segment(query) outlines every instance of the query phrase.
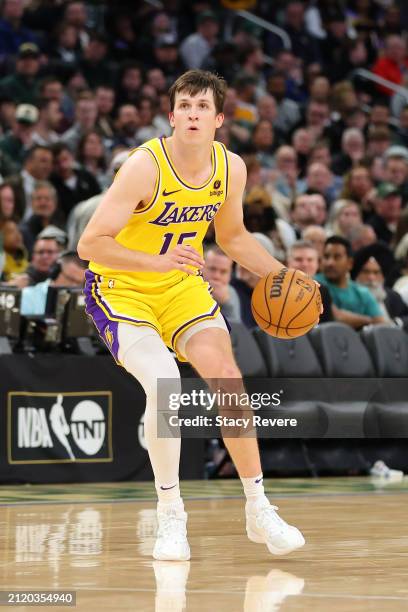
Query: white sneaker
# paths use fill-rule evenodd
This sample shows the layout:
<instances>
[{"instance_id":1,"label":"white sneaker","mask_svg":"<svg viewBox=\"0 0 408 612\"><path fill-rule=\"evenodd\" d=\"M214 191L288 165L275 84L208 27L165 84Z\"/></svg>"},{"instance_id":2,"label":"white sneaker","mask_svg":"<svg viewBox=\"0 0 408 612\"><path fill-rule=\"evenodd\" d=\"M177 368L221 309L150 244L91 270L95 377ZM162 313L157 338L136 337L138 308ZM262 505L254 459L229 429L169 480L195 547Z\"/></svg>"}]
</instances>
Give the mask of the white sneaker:
<instances>
[{"instance_id":1,"label":"white sneaker","mask_svg":"<svg viewBox=\"0 0 408 612\"><path fill-rule=\"evenodd\" d=\"M383 478L389 480L403 480L404 474L402 471L393 469L388 467L382 460L377 460L374 464L370 470L370 475L377 478Z\"/></svg>"},{"instance_id":2,"label":"white sneaker","mask_svg":"<svg viewBox=\"0 0 408 612\"><path fill-rule=\"evenodd\" d=\"M270 504L266 497L258 502L246 503L246 527L248 538L253 542L266 544L268 549L272 554L279 555L287 554L301 547L305 544L304 538L300 531L295 527L287 524L284 520L280 518L276 511L278 508Z\"/></svg>"},{"instance_id":3,"label":"white sneaker","mask_svg":"<svg viewBox=\"0 0 408 612\"><path fill-rule=\"evenodd\" d=\"M190 548L187 539L186 522L187 524L187 512L173 508L157 511L158 525L157 537L153 551L153 556L156 560L173 561L186 561L190 559Z\"/></svg>"}]
</instances>

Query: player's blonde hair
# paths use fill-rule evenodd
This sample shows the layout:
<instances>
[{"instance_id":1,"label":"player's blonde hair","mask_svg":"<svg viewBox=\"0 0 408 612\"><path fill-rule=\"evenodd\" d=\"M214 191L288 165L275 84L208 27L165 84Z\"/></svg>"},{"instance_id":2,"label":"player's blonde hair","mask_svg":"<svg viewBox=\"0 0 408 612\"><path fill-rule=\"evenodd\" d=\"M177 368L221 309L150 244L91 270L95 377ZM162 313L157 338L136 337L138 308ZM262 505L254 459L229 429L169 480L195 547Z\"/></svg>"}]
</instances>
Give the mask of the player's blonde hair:
<instances>
[{"instance_id":1,"label":"player's blonde hair","mask_svg":"<svg viewBox=\"0 0 408 612\"><path fill-rule=\"evenodd\" d=\"M224 104L225 94L227 87L226 81L214 73L207 71L197 69L193 69L186 72L179 77L172 85L169 90L171 111L174 111L175 100L176 94L184 91L193 96L208 89L212 91L217 114L222 113Z\"/></svg>"}]
</instances>

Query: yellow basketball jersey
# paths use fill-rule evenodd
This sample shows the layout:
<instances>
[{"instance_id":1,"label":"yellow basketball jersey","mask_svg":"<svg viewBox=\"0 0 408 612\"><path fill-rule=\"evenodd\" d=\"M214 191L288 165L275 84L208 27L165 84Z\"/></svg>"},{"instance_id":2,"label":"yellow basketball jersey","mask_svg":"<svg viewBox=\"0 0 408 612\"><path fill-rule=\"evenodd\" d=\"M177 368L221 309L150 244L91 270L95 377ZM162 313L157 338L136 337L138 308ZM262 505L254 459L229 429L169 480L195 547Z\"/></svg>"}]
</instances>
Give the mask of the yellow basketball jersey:
<instances>
[{"instance_id":1,"label":"yellow basketball jersey","mask_svg":"<svg viewBox=\"0 0 408 612\"><path fill-rule=\"evenodd\" d=\"M150 140L134 150L145 150L151 155L157 165L158 173L153 195L150 201L142 208L135 210L129 221L116 237L117 241L127 248L153 254L163 254L179 244L190 245L202 254L202 243L209 225L228 195L229 172L227 152L223 144L214 141L212 147L212 169L209 179L203 184L199 186L189 184L179 175L170 158L165 137ZM155 290L172 286L187 275L182 271L174 270L167 273L122 271L108 268L91 261L89 266L92 271L100 275L135 285L140 289ZM136 181L144 178L135 176Z\"/></svg>"}]
</instances>

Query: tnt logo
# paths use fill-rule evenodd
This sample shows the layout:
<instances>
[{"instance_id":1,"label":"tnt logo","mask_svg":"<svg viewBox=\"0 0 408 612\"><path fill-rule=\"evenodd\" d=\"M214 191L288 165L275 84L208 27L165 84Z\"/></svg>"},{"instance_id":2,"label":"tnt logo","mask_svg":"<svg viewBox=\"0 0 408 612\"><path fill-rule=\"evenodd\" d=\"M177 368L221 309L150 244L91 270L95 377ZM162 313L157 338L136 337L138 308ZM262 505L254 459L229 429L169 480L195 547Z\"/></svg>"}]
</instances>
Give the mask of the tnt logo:
<instances>
[{"instance_id":1,"label":"tnt logo","mask_svg":"<svg viewBox=\"0 0 408 612\"><path fill-rule=\"evenodd\" d=\"M65 461L111 461L111 425L112 413L110 392L51 394L10 392L8 400L8 414L9 424L8 451L9 463L56 463Z\"/></svg>"}]
</instances>

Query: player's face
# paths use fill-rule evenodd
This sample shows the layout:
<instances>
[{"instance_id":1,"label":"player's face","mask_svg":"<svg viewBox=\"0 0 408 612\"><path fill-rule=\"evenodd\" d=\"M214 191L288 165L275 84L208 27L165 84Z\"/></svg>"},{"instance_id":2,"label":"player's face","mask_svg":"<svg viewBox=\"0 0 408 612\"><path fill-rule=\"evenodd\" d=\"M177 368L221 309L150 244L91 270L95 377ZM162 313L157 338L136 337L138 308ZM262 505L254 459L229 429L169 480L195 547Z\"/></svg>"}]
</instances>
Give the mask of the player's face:
<instances>
[{"instance_id":1,"label":"player's face","mask_svg":"<svg viewBox=\"0 0 408 612\"><path fill-rule=\"evenodd\" d=\"M318 257L317 253L314 249L308 248L294 250L288 262L289 267L298 269L310 276L314 276L318 269Z\"/></svg>"},{"instance_id":2,"label":"player's face","mask_svg":"<svg viewBox=\"0 0 408 612\"><path fill-rule=\"evenodd\" d=\"M174 109L169 115L170 125L175 128L175 132L184 141L190 143L199 143L214 139L215 129L222 126L224 115L221 113L217 113L212 91L208 89L192 97L189 93L183 91L176 94Z\"/></svg>"}]
</instances>

